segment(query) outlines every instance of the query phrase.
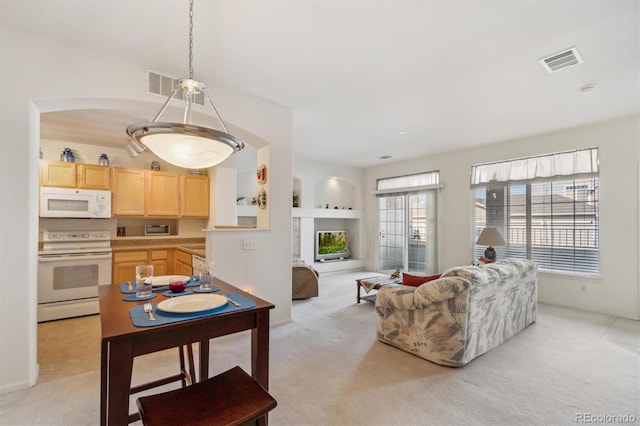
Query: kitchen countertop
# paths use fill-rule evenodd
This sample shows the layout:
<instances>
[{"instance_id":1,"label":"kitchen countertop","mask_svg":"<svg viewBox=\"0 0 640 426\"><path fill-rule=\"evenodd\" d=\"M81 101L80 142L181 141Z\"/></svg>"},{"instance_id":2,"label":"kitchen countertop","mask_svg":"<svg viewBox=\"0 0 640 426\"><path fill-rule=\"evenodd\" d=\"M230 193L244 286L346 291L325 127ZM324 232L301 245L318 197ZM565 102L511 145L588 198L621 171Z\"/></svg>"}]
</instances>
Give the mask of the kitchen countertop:
<instances>
[{"instance_id":1,"label":"kitchen countertop","mask_svg":"<svg viewBox=\"0 0 640 426\"><path fill-rule=\"evenodd\" d=\"M199 237L181 237L177 236L161 237L120 237L111 240L111 247L113 252L152 249L179 249L189 253L197 255L202 257L206 257L206 249L205 238Z\"/></svg>"}]
</instances>

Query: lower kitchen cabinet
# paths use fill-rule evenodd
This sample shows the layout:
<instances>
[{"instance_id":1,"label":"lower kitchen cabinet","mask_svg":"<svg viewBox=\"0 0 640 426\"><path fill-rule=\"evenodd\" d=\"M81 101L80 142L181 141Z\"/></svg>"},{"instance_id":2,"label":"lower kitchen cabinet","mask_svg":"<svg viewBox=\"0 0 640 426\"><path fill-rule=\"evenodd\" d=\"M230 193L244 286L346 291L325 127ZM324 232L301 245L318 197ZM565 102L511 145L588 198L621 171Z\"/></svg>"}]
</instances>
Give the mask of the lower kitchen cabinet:
<instances>
[{"instance_id":1,"label":"lower kitchen cabinet","mask_svg":"<svg viewBox=\"0 0 640 426\"><path fill-rule=\"evenodd\" d=\"M122 251L114 252L113 255L112 282L118 284L123 282L135 280L135 268L137 265L148 264L148 250L138 250L134 251Z\"/></svg>"},{"instance_id":2,"label":"lower kitchen cabinet","mask_svg":"<svg viewBox=\"0 0 640 426\"><path fill-rule=\"evenodd\" d=\"M193 274L192 259L192 254L183 250L171 248L164 249L149 249L113 251L112 283L116 284L135 280L135 267L138 265L149 264L154 266L154 276L169 275L179 275L190 276Z\"/></svg>"},{"instance_id":3,"label":"lower kitchen cabinet","mask_svg":"<svg viewBox=\"0 0 640 426\"><path fill-rule=\"evenodd\" d=\"M190 276L193 274L192 261L192 254L186 252L176 248L174 256L174 273L177 275L181 275Z\"/></svg>"},{"instance_id":4,"label":"lower kitchen cabinet","mask_svg":"<svg viewBox=\"0 0 640 426\"><path fill-rule=\"evenodd\" d=\"M154 266L154 275L156 276L165 275L169 274L169 250L165 249L159 250L150 250L149 253L150 264Z\"/></svg>"},{"instance_id":5,"label":"lower kitchen cabinet","mask_svg":"<svg viewBox=\"0 0 640 426\"><path fill-rule=\"evenodd\" d=\"M171 249L156 249L146 250L117 251L113 253L112 283L117 284L135 280L135 267L138 265L149 264L154 266L154 275L157 276L171 274L170 265L170 259ZM179 275L188 275L181 273Z\"/></svg>"}]
</instances>

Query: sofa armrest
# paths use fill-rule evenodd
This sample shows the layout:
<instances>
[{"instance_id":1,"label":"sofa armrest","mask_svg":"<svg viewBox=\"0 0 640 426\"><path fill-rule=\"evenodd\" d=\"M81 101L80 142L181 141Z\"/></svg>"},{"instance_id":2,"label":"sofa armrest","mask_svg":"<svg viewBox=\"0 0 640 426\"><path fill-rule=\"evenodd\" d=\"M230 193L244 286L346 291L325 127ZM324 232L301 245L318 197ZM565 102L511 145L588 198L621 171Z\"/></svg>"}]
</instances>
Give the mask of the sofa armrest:
<instances>
[{"instance_id":1,"label":"sofa armrest","mask_svg":"<svg viewBox=\"0 0 640 426\"><path fill-rule=\"evenodd\" d=\"M433 281L424 284L417 287L414 296L414 305L418 308L424 308L433 304L436 304L455 297L460 293L467 291L471 285L470 281L464 278L455 276L451 276L447 277L443 277Z\"/></svg>"}]
</instances>

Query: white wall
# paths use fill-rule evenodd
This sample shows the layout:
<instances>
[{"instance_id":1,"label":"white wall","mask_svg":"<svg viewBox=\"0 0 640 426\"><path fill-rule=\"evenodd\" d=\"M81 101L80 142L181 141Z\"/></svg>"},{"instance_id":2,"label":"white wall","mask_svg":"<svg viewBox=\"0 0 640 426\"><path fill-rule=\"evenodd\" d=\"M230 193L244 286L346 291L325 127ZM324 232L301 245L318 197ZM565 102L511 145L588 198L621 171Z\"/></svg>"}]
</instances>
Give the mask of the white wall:
<instances>
[{"instance_id":1,"label":"white wall","mask_svg":"<svg viewBox=\"0 0 640 426\"><path fill-rule=\"evenodd\" d=\"M539 274L539 301L605 313L633 319L640 319L639 248L639 212L638 163L640 159L640 116L634 116L592 125L559 131L467 150L446 153L367 169L365 173L365 193L374 190L376 178L434 170L439 170L442 185L440 204L441 243L441 269L470 263L472 259L470 175L470 167L474 164L587 147L599 147L600 159L600 225L601 275L598 280L545 273ZM367 235L376 235L377 229L374 197L366 196L366 217ZM377 249L367 264L369 270L375 270L377 263ZM584 282L587 291L580 291Z\"/></svg>"},{"instance_id":2,"label":"white wall","mask_svg":"<svg viewBox=\"0 0 640 426\"><path fill-rule=\"evenodd\" d=\"M53 42L0 25L1 65L3 81L0 106L0 124L5 150L0 159L0 186L3 197L11 202L2 203L0 219L4 225L0 229L0 269L4 272L0 284L0 339L2 343L0 369L0 394L33 385L37 378L37 347L36 309L37 301L38 181L39 167L40 113L62 109L89 108L123 108L133 106L151 115L156 112L162 99L145 93L146 72L144 67L96 55L91 52ZM280 159L281 171L274 181L284 185L286 203L278 197L272 197L272 206L277 212L290 211L291 161L291 114L286 109L216 87L216 104L232 132L252 145L274 142L272 156ZM277 272L261 263L253 265L234 264L238 270L249 266L255 275L271 275L273 282L256 281L257 291L277 305L272 317L282 322L289 318L291 283L289 249L291 228L289 212L287 221L277 222L270 232L270 238L262 243L261 248L270 251L271 264L288 266ZM236 244L235 238L229 237L229 244ZM153 69L153 64L144 64Z\"/></svg>"},{"instance_id":3,"label":"white wall","mask_svg":"<svg viewBox=\"0 0 640 426\"><path fill-rule=\"evenodd\" d=\"M216 276L273 303L277 309L271 315L272 324L281 324L291 321L291 249L292 219L291 215L292 171L291 145L284 142L287 138L286 127L282 126L279 130L283 132L279 137L276 133L273 138L274 143L257 151L257 164L265 164L267 168L267 182L260 186L267 191L267 207L263 209L257 208L257 229L207 229L207 257L216 263ZM250 240L256 243L257 247L247 251L243 247L243 240Z\"/></svg>"}]
</instances>

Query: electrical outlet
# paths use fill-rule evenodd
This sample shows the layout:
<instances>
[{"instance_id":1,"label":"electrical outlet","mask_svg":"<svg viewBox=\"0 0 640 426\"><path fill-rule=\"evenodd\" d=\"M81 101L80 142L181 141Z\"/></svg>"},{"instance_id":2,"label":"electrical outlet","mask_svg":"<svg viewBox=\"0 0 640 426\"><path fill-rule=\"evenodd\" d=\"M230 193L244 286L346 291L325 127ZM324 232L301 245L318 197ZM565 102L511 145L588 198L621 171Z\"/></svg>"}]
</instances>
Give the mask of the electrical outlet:
<instances>
[{"instance_id":1,"label":"electrical outlet","mask_svg":"<svg viewBox=\"0 0 640 426\"><path fill-rule=\"evenodd\" d=\"M243 240L243 250L253 250L257 249L258 243L257 245L257 240Z\"/></svg>"}]
</instances>

